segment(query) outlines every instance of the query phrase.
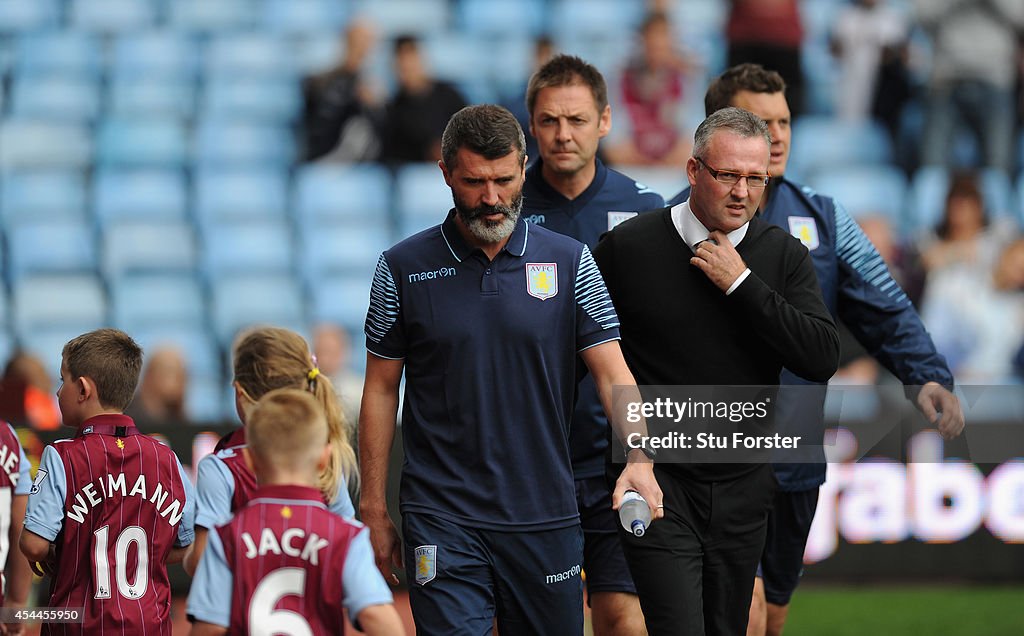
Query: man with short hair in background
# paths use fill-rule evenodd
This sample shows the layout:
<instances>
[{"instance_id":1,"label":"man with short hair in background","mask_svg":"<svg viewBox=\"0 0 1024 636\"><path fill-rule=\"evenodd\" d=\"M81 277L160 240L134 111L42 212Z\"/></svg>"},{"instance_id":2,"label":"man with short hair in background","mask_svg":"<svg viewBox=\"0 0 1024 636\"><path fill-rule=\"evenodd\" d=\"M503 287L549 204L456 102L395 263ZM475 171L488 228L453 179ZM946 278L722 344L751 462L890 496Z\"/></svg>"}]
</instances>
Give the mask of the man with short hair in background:
<instances>
[{"instance_id":1,"label":"man with short hair in background","mask_svg":"<svg viewBox=\"0 0 1024 636\"><path fill-rule=\"evenodd\" d=\"M539 68L529 80L526 98L531 133L536 140L540 156L525 173L523 214L527 221L575 238L593 249L602 234L640 211L663 207L663 197L625 175L607 167L596 157L600 140L609 132L612 124L605 79L595 67L576 56L558 55ZM576 493L584 535L584 568L594 636L625 636L645 634L643 617L617 532L618 524L605 474L605 451L608 446L608 422L592 377L587 374L580 383L569 437Z\"/></svg>"}]
</instances>

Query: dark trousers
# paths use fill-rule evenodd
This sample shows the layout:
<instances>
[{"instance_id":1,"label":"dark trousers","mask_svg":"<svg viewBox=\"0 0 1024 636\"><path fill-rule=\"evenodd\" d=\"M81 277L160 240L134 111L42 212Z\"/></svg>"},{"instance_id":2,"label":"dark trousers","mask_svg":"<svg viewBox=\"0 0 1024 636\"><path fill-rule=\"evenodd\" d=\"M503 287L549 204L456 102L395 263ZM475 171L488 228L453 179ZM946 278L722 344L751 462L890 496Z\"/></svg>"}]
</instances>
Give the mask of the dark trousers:
<instances>
[{"instance_id":1,"label":"dark trousers","mask_svg":"<svg viewBox=\"0 0 1024 636\"><path fill-rule=\"evenodd\" d=\"M767 519L776 486L770 467L766 464L739 478L717 482L700 482L679 477L656 466L655 472L664 494L665 517L653 523L643 537L636 537L620 529L626 554L650 636L741 636L745 633L754 579L765 541Z\"/></svg>"}]
</instances>

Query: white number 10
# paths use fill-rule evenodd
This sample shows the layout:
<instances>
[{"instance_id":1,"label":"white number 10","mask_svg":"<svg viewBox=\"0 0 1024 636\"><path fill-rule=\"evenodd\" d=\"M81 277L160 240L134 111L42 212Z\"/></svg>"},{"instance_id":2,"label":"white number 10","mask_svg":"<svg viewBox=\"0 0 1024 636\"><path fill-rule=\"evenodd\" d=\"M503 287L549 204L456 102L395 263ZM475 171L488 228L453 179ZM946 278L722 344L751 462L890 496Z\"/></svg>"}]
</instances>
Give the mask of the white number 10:
<instances>
[{"instance_id":1,"label":"white number 10","mask_svg":"<svg viewBox=\"0 0 1024 636\"><path fill-rule=\"evenodd\" d=\"M115 574L118 591L121 596L130 599L138 599L145 595L148 587L148 545L146 532L139 526L129 526L122 531L117 538L114 548ZM100 599L111 598L110 567L108 557L108 544L109 526L104 526L94 531L94 544L93 549L95 594L93 598ZM137 549L137 564L132 583L128 582L127 563L128 551L133 542Z\"/></svg>"}]
</instances>

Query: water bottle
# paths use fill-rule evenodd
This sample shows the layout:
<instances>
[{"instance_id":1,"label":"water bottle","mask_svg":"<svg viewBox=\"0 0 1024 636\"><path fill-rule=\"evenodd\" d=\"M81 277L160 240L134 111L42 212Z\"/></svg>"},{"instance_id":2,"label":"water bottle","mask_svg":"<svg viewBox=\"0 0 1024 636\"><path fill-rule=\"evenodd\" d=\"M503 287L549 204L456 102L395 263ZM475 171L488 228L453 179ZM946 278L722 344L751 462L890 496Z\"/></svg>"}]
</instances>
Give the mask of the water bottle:
<instances>
[{"instance_id":1,"label":"water bottle","mask_svg":"<svg viewBox=\"0 0 1024 636\"><path fill-rule=\"evenodd\" d=\"M650 509L645 499L636 490L627 490L620 503L619 511L620 522L625 529L638 537L643 537L651 521L652 517Z\"/></svg>"}]
</instances>

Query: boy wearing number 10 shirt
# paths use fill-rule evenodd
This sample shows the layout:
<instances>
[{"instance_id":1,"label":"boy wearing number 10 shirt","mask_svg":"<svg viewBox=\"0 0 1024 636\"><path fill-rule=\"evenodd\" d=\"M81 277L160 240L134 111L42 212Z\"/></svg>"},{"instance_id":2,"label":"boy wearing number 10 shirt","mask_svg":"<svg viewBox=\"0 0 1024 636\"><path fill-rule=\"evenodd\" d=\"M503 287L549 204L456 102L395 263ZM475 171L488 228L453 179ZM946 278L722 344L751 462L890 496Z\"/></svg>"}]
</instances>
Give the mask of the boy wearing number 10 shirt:
<instances>
[{"instance_id":1,"label":"boy wearing number 10 shirt","mask_svg":"<svg viewBox=\"0 0 1024 636\"><path fill-rule=\"evenodd\" d=\"M198 567L188 599L188 615L194 621L192 636L271 634L314 636L344 633L344 609L363 632L372 636L395 636L405 634L387 585L375 565L367 529L360 523L346 520L329 511L317 486L319 474L331 453L325 413L313 395L300 389L277 389L260 398L247 424L248 449L259 486L247 504L237 510L232 520L209 531L208 543Z\"/></svg>"},{"instance_id":2,"label":"boy wearing number 10 shirt","mask_svg":"<svg viewBox=\"0 0 1024 636\"><path fill-rule=\"evenodd\" d=\"M56 608L84 608L83 624L45 624L41 634L96 634L101 633L171 635L171 596L166 563L180 561L192 541L196 495L176 455L169 447L140 433L130 418L122 414L134 395L142 362L142 349L125 333L112 329L100 329L68 341L62 352L61 385L57 394L64 425L77 428L76 437L45 447L36 478L32 484L20 547L27 558L51 575L49 606Z\"/></svg>"}]
</instances>

